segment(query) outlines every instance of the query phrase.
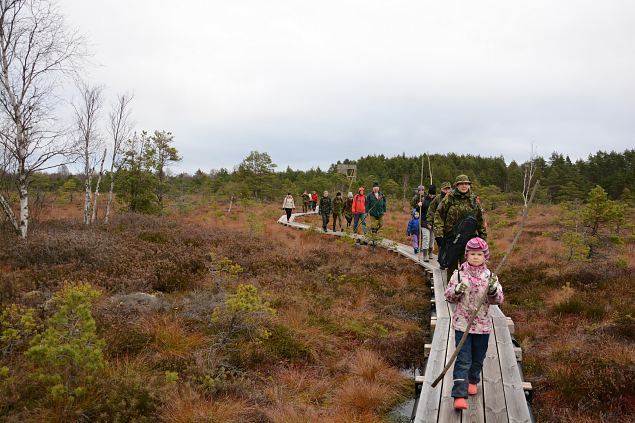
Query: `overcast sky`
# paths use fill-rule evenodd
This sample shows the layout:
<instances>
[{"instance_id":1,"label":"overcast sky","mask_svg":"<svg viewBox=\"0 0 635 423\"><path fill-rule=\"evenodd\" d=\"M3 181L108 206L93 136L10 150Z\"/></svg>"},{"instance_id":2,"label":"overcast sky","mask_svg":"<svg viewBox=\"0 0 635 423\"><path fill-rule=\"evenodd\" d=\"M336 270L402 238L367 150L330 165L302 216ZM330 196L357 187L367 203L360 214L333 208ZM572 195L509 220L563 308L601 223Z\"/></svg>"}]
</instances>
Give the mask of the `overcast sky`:
<instances>
[{"instance_id":1,"label":"overcast sky","mask_svg":"<svg viewBox=\"0 0 635 423\"><path fill-rule=\"evenodd\" d=\"M558 0L402 1L202 0L198 1L128 0L93 1L59 0L69 24L86 34L97 65L88 70L90 82L105 85L110 99L118 92L131 91L135 96L133 111L137 129L172 131L183 161L175 170L231 168L252 150L266 151L279 166L305 169L370 154L470 153L525 161L533 141L540 155L548 156L554 149L577 159L600 150L622 150L635 147L635 0Z\"/></svg>"}]
</instances>

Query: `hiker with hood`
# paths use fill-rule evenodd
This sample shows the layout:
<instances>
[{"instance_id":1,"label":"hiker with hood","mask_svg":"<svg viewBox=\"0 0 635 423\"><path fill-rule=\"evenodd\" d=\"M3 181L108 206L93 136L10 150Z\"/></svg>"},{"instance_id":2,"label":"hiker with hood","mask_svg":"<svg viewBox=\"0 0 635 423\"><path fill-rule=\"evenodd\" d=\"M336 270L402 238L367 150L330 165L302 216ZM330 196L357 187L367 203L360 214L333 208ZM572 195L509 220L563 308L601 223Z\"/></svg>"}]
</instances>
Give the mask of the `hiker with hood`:
<instances>
[{"instance_id":1,"label":"hiker with hood","mask_svg":"<svg viewBox=\"0 0 635 423\"><path fill-rule=\"evenodd\" d=\"M419 232L420 228L419 213L415 208L412 212L412 217L408 224L407 229L406 235L411 237L413 249L414 249L414 255L418 254L419 250Z\"/></svg>"},{"instance_id":2,"label":"hiker with hood","mask_svg":"<svg viewBox=\"0 0 635 423\"><path fill-rule=\"evenodd\" d=\"M466 261L451 276L444 294L448 302L456 305L452 318L452 327L455 331L455 345L458 346L465 331L469 331L466 340L457 356L453 372L453 387L450 395L454 398L454 408L458 410L468 410L468 396L478 395L478 384L481 378L481 374L488 347L489 337L492 330L492 320L490 310L490 305L499 305L504 301L504 295L498 277L487 268L487 263L489 259L489 249L485 240L475 237L468 241L465 247L464 254ZM477 309L477 304L484 295L488 295L485 302L478 312L472 325L468 328L468 323L473 310Z\"/></svg>"},{"instance_id":3,"label":"hiker with hood","mask_svg":"<svg viewBox=\"0 0 635 423\"><path fill-rule=\"evenodd\" d=\"M358 193L353 197L351 210L353 215L353 233L357 233L357 228L361 219L362 228L364 235L367 233L367 229L365 220L366 218L366 197L364 192L365 190L363 186L358 188Z\"/></svg>"},{"instance_id":4,"label":"hiker with hood","mask_svg":"<svg viewBox=\"0 0 635 423\"><path fill-rule=\"evenodd\" d=\"M319 212L322 217L322 227L324 232L327 232L327 228L329 221L329 217L331 213L332 209L331 199L330 199L328 191L324 191L319 203Z\"/></svg>"},{"instance_id":5,"label":"hiker with hood","mask_svg":"<svg viewBox=\"0 0 635 423\"><path fill-rule=\"evenodd\" d=\"M419 213L421 217L421 207L420 203L422 202L425 197L425 188L423 185L419 185L416 192L411 201L411 205L412 209L416 209Z\"/></svg>"},{"instance_id":6,"label":"hiker with hood","mask_svg":"<svg viewBox=\"0 0 635 423\"><path fill-rule=\"evenodd\" d=\"M418 188L418 192L412 200L413 206L420 213L421 235L421 250L423 254L424 261L428 261L431 253L434 242L434 238L432 235L432 225L430 221L428 221L427 216L428 210L430 205L436 196L436 185L431 184L428 189L427 193L424 192L424 188L421 184Z\"/></svg>"},{"instance_id":7,"label":"hiker with hood","mask_svg":"<svg viewBox=\"0 0 635 423\"><path fill-rule=\"evenodd\" d=\"M436 195L429 205L427 211L426 218L426 222L430 225L430 229L433 234L434 239L434 228L435 224L434 220L436 211L442 199L446 197L451 191L451 183L446 181L441 184L441 193ZM442 256L442 251L443 245L437 245L439 250L438 257Z\"/></svg>"},{"instance_id":8,"label":"hiker with hood","mask_svg":"<svg viewBox=\"0 0 635 423\"><path fill-rule=\"evenodd\" d=\"M290 192L288 192L286 197L284 198L282 208L285 210L287 218L287 222L289 222L292 212L295 208L294 200L293 197Z\"/></svg>"},{"instance_id":9,"label":"hiker with hood","mask_svg":"<svg viewBox=\"0 0 635 423\"><path fill-rule=\"evenodd\" d=\"M366 211L371 217L371 232L376 233L383 227L383 217L386 211L387 205L386 199L383 193L380 192L379 186L379 182L374 182L372 192L368 194L366 202Z\"/></svg>"},{"instance_id":10,"label":"hiker with hood","mask_svg":"<svg viewBox=\"0 0 635 423\"><path fill-rule=\"evenodd\" d=\"M343 230L342 221L342 216L344 205L344 200L342 197L342 193L338 191L335 197L332 202L333 226L333 230L335 233L338 222L339 222L339 227L341 232Z\"/></svg>"},{"instance_id":11,"label":"hiker with hood","mask_svg":"<svg viewBox=\"0 0 635 423\"><path fill-rule=\"evenodd\" d=\"M352 221L353 215L352 209L353 201L353 193L348 191L348 195L346 201L345 199L343 214L347 222L347 227L346 225L347 230L350 226Z\"/></svg>"},{"instance_id":12,"label":"hiker with hood","mask_svg":"<svg viewBox=\"0 0 635 423\"><path fill-rule=\"evenodd\" d=\"M463 251L468 241L477 236L485 240L487 236L482 210L476 195L471 191L471 182L466 175L458 175L455 182L454 188L448 196L442 199L435 213L434 224L434 233L437 244L444 246L444 255L439 257L439 263L441 267L453 270L458 267L459 261L463 261Z\"/></svg>"},{"instance_id":13,"label":"hiker with hood","mask_svg":"<svg viewBox=\"0 0 635 423\"><path fill-rule=\"evenodd\" d=\"M309 209L310 204L310 196L307 192L306 190L305 190L302 195L302 211L303 213L307 213Z\"/></svg>"},{"instance_id":14,"label":"hiker with hood","mask_svg":"<svg viewBox=\"0 0 635 423\"><path fill-rule=\"evenodd\" d=\"M310 197L310 199L311 211L315 211L318 200L318 196L316 192L317 191L313 191Z\"/></svg>"}]
</instances>

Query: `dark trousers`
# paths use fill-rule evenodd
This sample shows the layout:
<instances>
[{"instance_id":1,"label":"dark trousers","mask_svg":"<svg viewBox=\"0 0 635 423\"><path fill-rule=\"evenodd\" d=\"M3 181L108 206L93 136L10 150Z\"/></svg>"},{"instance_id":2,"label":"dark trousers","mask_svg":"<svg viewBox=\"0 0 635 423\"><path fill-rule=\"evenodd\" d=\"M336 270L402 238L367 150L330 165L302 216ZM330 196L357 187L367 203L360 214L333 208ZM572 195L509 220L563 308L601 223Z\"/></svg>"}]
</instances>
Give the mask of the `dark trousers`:
<instances>
[{"instance_id":1,"label":"dark trousers","mask_svg":"<svg viewBox=\"0 0 635 423\"><path fill-rule=\"evenodd\" d=\"M335 233L338 222L339 222L340 231L342 228L342 215L340 212L339 214L333 213L333 230Z\"/></svg>"},{"instance_id":2,"label":"dark trousers","mask_svg":"<svg viewBox=\"0 0 635 423\"><path fill-rule=\"evenodd\" d=\"M455 361L453 375L454 383L451 396L455 398L468 398L468 383L475 384L479 384L484 359L488 348L489 334L468 334L466 341L462 348L459 352ZM463 335L462 331L455 331L455 345L458 345Z\"/></svg>"},{"instance_id":3,"label":"dark trousers","mask_svg":"<svg viewBox=\"0 0 635 423\"><path fill-rule=\"evenodd\" d=\"M308 210L309 204L307 203L303 203L303 210L302 208L303 213L306 213Z\"/></svg>"},{"instance_id":4,"label":"dark trousers","mask_svg":"<svg viewBox=\"0 0 635 423\"><path fill-rule=\"evenodd\" d=\"M329 221L329 214L325 213L320 214L322 215L323 230L326 232Z\"/></svg>"},{"instance_id":5,"label":"dark trousers","mask_svg":"<svg viewBox=\"0 0 635 423\"><path fill-rule=\"evenodd\" d=\"M287 222L289 221L292 213L292 209L290 208L285 208L285 210L287 218Z\"/></svg>"},{"instance_id":6,"label":"dark trousers","mask_svg":"<svg viewBox=\"0 0 635 423\"><path fill-rule=\"evenodd\" d=\"M344 215L345 218L347 222L346 228L350 227L353 217L352 216Z\"/></svg>"}]
</instances>

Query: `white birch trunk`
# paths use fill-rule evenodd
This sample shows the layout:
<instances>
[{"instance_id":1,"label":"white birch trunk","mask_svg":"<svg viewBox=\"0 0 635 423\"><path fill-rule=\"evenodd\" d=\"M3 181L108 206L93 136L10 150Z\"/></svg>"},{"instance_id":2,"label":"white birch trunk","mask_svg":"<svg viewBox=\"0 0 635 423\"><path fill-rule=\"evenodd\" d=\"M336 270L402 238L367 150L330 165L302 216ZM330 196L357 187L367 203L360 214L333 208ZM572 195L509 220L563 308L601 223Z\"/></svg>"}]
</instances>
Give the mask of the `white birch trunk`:
<instances>
[{"instance_id":1,"label":"white birch trunk","mask_svg":"<svg viewBox=\"0 0 635 423\"><path fill-rule=\"evenodd\" d=\"M84 224L88 225L90 223L90 219L91 213L90 215L91 203L91 177L88 171L85 180L85 194L84 217Z\"/></svg>"},{"instance_id":2,"label":"white birch trunk","mask_svg":"<svg viewBox=\"0 0 635 423\"><path fill-rule=\"evenodd\" d=\"M108 224L109 220L109 216L112 205L113 200L114 182L114 174L112 170L111 170L110 174L111 176L111 180L109 192L108 197L107 206L104 221L105 224Z\"/></svg>"},{"instance_id":3,"label":"white birch trunk","mask_svg":"<svg viewBox=\"0 0 635 423\"><path fill-rule=\"evenodd\" d=\"M19 226L20 230L20 238L26 239L28 231L29 217L28 190L28 186L27 182L26 175L20 175L19 182L20 211L20 222Z\"/></svg>"},{"instance_id":4,"label":"white birch trunk","mask_svg":"<svg viewBox=\"0 0 635 423\"><path fill-rule=\"evenodd\" d=\"M17 232L21 234L20 228L17 219L13 210L11 206L4 196L0 193L0 204L2 207L5 214L16 231Z\"/></svg>"},{"instance_id":5,"label":"white birch trunk","mask_svg":"<svg viewBox=\"0 0 635 423\"><path fill-rule=\"evenodd\" d=\"M98 177L96 184L96 188L94 193L94 197L92 210L91 223L95 223L97 218L97 214L99 195L99 190L101 181L103 174L103 168L106 156L107 150L108 149L104 149L104 152L101 161L100 165L100 169Z\"/></svg>"}]
</instances>

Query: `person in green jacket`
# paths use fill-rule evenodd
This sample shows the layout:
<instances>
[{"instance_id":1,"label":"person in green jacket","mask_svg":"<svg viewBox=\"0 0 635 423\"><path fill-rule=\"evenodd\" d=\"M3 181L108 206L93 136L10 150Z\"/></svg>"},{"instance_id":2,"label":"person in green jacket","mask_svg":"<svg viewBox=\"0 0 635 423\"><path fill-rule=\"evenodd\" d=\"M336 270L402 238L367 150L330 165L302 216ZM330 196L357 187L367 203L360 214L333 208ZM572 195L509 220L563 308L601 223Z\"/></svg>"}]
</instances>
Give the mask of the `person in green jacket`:
<instances>
[{"instance_id":1,"label":"person in green jacket","mask_svg":"<svg viewBox=\"0 0 635 423\"><path fill-rule=\"evenodd\" d=\"M332 202L333 226L333 231L336 231L337 224L339 221L339 227L341 232L343 230L342 221L342 214L344 206L344 200L342 196L341 192L338 191L335 197Z\"/></svg>"},{"instance_id":2,"label":"person in green jacket","mask_svg":"<svg viewBox=\"0 0 635 423\"><path fill-rule=\"evenodd\" d=\"M376 233L383 227L383 217L386 211L387 205L386 199L384 194L380 192L379 182L374 182L372 192L368 194L366 204L366 211L371 217L371 232Z\"/></svg>"},{"instance_id":3,"label":"person in green jacket","mask_svg":"<svg viewBox=\"0 0 635 423\"><path fill-rule=\"evenodd\" d=\"M435 213L434 222L434 235L438 245L445 245L445 253L447 256L450 252L450 246L453 249L460 249L456 241L459 234L454 232L459 229L460 223L464 223L469 216L475 219L475 229L473 234L467 234L467 238L474 237L479 237L486 241L487 235L483 214L483 212L476 195L471 189L471 182L466 175L459 175L456 179L453 189L449 195L442 199ZM463 261L464 257L459 254L456 260L450 260L449 264L446 260L440 260L446 262L448 269L452 270L458 268L459 261ZM464 233L458 243L468 242Z\"/></svg>"},{"instance_id":4,"label":"person in green jacket","mask_svg":"<svg viewBox=\"0 0 635 423\"><path fill-rule=\"evenodd\" d=\"M435 228L434 220L437 208L442 200L444 198L451 192L452 188L451 183L446 181L441 184L441 193L436 195L434 199L430 203L427 210L427 214L425 219L430 226L430 230L434 232L434 226ZM437 245L439 251L438 256L441 257L444 245Z\"/></svg>"}]
</instances>

